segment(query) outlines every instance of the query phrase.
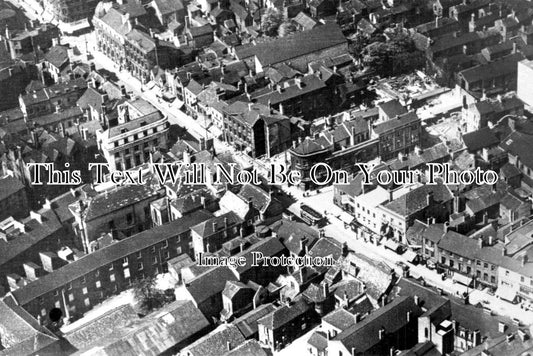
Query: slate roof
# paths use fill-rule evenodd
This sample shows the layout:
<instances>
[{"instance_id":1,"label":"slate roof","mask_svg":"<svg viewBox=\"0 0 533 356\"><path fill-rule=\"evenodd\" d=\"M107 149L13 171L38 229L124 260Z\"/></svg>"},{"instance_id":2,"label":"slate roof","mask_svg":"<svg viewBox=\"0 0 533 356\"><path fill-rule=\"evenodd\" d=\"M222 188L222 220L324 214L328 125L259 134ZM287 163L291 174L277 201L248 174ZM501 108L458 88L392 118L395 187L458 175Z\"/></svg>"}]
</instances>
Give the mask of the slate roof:
<instances>
[{"instance_id":1,"label":"slate roof","mask_svg":"<svg viewBox=\"0 0 533 356\"><path fill-rule=\"evenodd\" d=\"M509 153L515 156L519 157L521 163L522 163L527 167L533 168L533 150L531 150L531 142L533 142L533 135L528 134L517 131L514 131L508 136L500 142L500 147Z\"/></svg>"},{"instance_id":2,"label":"slate roof","mask_svg":"<svg viewBox=\"0 0 533 356\"><path fill-rule=\"evenodd\" d=\"M108 138L113 138L127 132L133 131L138 129L145 125L149 125L158 121L165 119L165 116L159 111L157 111L121 124L111 127L108 131Z\"/></svg>"},{"instance_id":3,"label":"slate roof","mask_svg":"<svg viewBox=\"0 0 533 356\"><path fill-rule=\"evenodd\" d=\"M231 324L226 325L221 325L216 329L188 346L182 350L182 353L192 356L223 355L228 350L228 342L232 348L242 344L246 341L237 327Z\"/></svg>"},{"instance_id":4,"label":"slate roof","mask_svg":"<svg viewBox=\"0 0 533 356\"><path fill-rule=\"evenodd\" d=\"M255 267L251 264L253 263L252 252L261 252L265 256L274 256L279 255L285 251L285 247L280 241L277 237L270 237L264 239L253 245L248 249L235 255L239 257L244 255L246 263L242 266L240 265L235 268L238 273L242 275L246 271Z\"/></svg>"},{"instance_id":5,"label":"slate roof","mask_svg":"<svg viewBox=\"0 0 533 356\"><path fill-rule=\"evenodd\" d=\"M268 314L262 318L257 321L257 323L262 325L271 330L276 330L286 325L295 319L307 313L312 309L312 305L307 303L303 298L297 298L292 304L288 305L284 305Z\"/></svg>"},{"instance_id":6,"label":"slate roof","mask_svg":"<svg viewBox=\"0 0 533 356\"><path fill-rule=\"evenodd\" d=\"M74 80L66 82L62 82L30 93L21 95L22 100L26 106L40 103L48 101L67 92L75 91L76 90L80 91L87 88L87 84L84 78L79 78Z\"/></svg>"},{"instance_id":7,"label":"slate roof","mask_svg":"<svg viewBox=\"0 0 533 356\"><path fill-rule=\"evenodd\" d=\"M309 255L313 257L323 257L332 256L334 260L338 260L342 256L345 246L340 242L332 238L327 237L323 237L318 240L312 247L309 251Z\"/></svg>"},{"instance_id":8,"label":"slate roof","mask_svg":"<svg viewBox=\"0 0 533 356\"><path fill-rule=\"evenodd\" d=\"M411 312L412 318L416 318L422 314L422 310L414 302L413 297L398 297L394 301L372 313L362 321L340 333L331 340L336 341L340 341L346 349L350 350L354 348L360 352L364 353L380 342L379 335L379 330L384 327L386 332L393 333L405 326L408 322L408 312Z\"/></svg>"},{"instance_id":9,"label":"slate roof","mask_svg":"<svg viewBox=\"0 0 533 356\"><path fill-rule=\"evenodd\" d=\"M500 143L500 141L492 131L487 127L486 127L479 130L467 133L463 135L463 140L466 146L470 152L475 152L483 148L491 147Z\"/></svg>"},{"instance_id":10,"label":"slate roof","mask_svg":"<svg viewBox=\"0 0 533 356\"><path fill-rule=\"evenodd\" d=\"M58 46L51 47L45 55L44 59L57 68L60 69L69 62L68 47L60 45L56 45Z\"/></svg>"},{"instance_id":11,"label":"slate roof","mask_svg":"<svg viewBox=\"0 0 533 356\"><path fill-rule=\"evenodd\" d=\"M259 211L264 213L269 206L271 202L270 195L259 187L255 185L249 184L244 184L238 194L244 201L248 201L250 198L254 207Z\"/></svg>"},{"instance_id":12,"label":"slate roof","mask_svg":"<svg viewBox=\"0 0 533 356\"><path fill-rule=\"evenodd\" d=\"M42 116L36 117L31 120L38 126L45 126L50 125L74 118L83 116L83 110L79 107L75 106L73 107L67 108L63 110Z\"/></svg>"},{"instance_id":13,"label":"slate roof","mask_svg":"<svg viewBox=\"0 0 533 356\"><path fill-rule=\"evenodd\" d=\"M252 93L252 100L256 99L258 103L265 105L271 104L272 105L276 105L279 103L283 103L294 98L307 95L310 93L318 91L326 87L326 82L314 75L307 75L300 78L291 79L279 84L282 87L279 91L274 88L271 89L267 87ZM296 81L300 81L301 85L297 85Z\"/></svg>"},{"instance_id":14,"label":"slate roof","mask_svg":"<svg viewBox=\"0 0 533 356\"><path fill-rule=\"evenodd\" d=\"M388 131L393 130L400 127L418 122L420 122L420 118L418 116L415 112L409 112L401 115L397 118L393 117L389 120L378 124L374 126L374 132L379 135Z\"/></svg>"},{"instance_id":15,"label":"slate roof","mask_svg":"<svg viewBox=\"0 0 533 356\"><path fill-rule=\"evenodd\" d=\"M24 305L30 302L36 298L63 286L72 281L88 273L157 243L185 232L193 225L208 218L210 214L203 211L199 211L180 219L175 220L169 223L142 232L98 250L66 265L32 282L27 285L12 292L14 297L20 305Z\"/></svg>"},{"instance_id":16,"label":"slate roof","mask_svg":"<svg viewBox=\"0 0 533 356\"><path fill-rule=\"evenodd\" d=\"M35 220L30 220L25 223L26 232L24 233L11 232L15 238L8 242L0 239L0 266L10 262L10 261L26 251L32 248L40 242L56 234L62 230L63 226L53 211L41 209L38 213L42 216L42 224Z\"/></svg>"},{"instance_id":17,"label":"slate roof","mask_svg":"<svg viewBox=\"0 0 533 356\"><path fill-rule=\"evenodd\" d=\"M24 189L24 186L21 181L13 177L5 177L7 178L0 179L0 201L1 201Z\"/></svg>"},{"instance_id":18,"label":"slate roof","mask_svg":"<svg viewBox=\"0 0 533 356\"><path fill-rule=\"evenodd\" d=\"M106 192L101 193L89 200L84 215L86 221L92 220L110 213L114 211L147 199L154 198L160 195L160 191L152 189L147 183L146 185L126 185L115 188ZM79 206L73 206L73 208L79 208Z\"/></svg>"},{"instance_id":19,"label":"slate roof","mask_svg":"<svg viewBox=\"0 0 533 356\"><path fill-rule=\"evenodd\" d=\"M258 332L257 320L270 313L277 308L271 303L261 305L236 319L232 322L240 331L244 336L247 339Z\"/></svg>"},{"instance_id":20,"label":"slate roof","mask_svg":"<svg viewBox=\"0 0 533 356\"><path fill-rule=\"evenodd\" d=\"M347 43L347 41L340 28L335 24L329 23L323 26L316 27L312 30L296 33L290 36L275 40L258 44L254 46L240 47L236 48L236 54L239 59L243 59L251 57L255 55L264 67L283 62L309 54L318 52L334 46Z\"/></svg>"},{"instance_id":21,"label":"slate roof","mask_svg":"<svg viewBox=\"0 0 533 356\"><path fill-rule=\"evenodd\" d=\"M324 352L327 348L328 344L328 340L327 335L323 332L319 331L315 331L310 337L307 342L307 344L312 346L318 350Z\"/></svg>"},{"instance_id":22,"label":"slate roof","mask_svg":"<svg viewBox=\"0 0 533 356\"><path fill-rule=\"evenodd\" d=\"M227 281L237 281L237 279L233 273L228 267L222 266L212 269L191 280L186 286L188 292L193 298L197 305L201 304L204 301L217 294L222 293L225 287Z\"/></svg>"},{"instance_id":23,"label":"slate roof","mask_svg":"<svg viewBox=\"0 0 533 356\"><path fill-rule=\"evenodd\" d=\"M321 152L325 152L332 149L331 145L324 137L320 137L317 139L313 139L307 136L304 140L295 147L291 147L290 151L303 156L308 155L317 154Z\"/></svg>"},{"instance_id":24,"label":"slate roof","mask_svg":"<svg viewBox=\"0 0 533 356\"><path fill-rule=\"evenodd\" d=\"M338 329L342 332L352 326L356 323L355 315L354 315L343 308L338 308L328 314L322 318L322 321L327 323Z\"/></svg>"},{"instance_id":25,"label":"slate roof","mask_svg":"<svg viewBox=\"0 0 533 356\"><path fill-rule=\"evenodd\" d=\"M396 213L406 217L416 213L428 207L427 198L428 193L432 193L434 201L437 203L443 203L453 199L453 197L449 189L444 184L438 184L436 185L423 185L415 189L384 205L384 207Z\"/></svg>"},{"instance_id":26,"label":"slate roof","mask_svg":"<svg viewBox=\"0 0 533 356\"><path fill-rule=\"evenodd\" d=\"M231 227L239 224L243 222L241 218L240 219L238 215L231 211L230 211L222 215L213 217L210 219L204 221L194 226L190 229L199 235L199 236L203 237L207 237L213 235L216 231L213 230L213 222L217 223L217 229L224 229L225 219L227 217L228 227Z\"/></svg>"},{"instance_id":27,"label":"slate roof","mask_svg":"<svg viewBox=\"0 0 533 356\"><path fill-rule=\"evenodd\" d=\"M525 58L521 53L515 53L504 57L497 59L486 64L483 64L463 70L458 74L465 80L470 83L474 83L486 79L513 74L517 72L517 63Z\"/></svg>"},{"instance_id":28,"label":"slate roof","mask_svg":"<svg viewBox=\"0 0 533 356\"><path fill-rule=\"evenodd\" d=\"M378 104L378 106L389 118L393 118L397 116L402 115L408 112L408 111L403 105L402 106L398 100L394 99L389 101Z\"/></svg>"}]
</instances>

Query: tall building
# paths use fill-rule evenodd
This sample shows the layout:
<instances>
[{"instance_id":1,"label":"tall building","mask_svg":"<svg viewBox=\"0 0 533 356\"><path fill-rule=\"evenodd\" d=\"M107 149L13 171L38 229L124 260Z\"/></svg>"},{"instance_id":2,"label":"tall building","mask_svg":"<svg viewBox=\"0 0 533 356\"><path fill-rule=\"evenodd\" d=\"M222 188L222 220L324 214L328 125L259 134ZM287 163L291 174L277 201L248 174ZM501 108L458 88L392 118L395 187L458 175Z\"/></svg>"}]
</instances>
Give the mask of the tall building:
<instances>
[{"instance_id":1,"label":"tall building","mask_svg":"<svg viewBox=\"0 0 533 356\"><path fill-rule=\"evenodd\" d=\"M517 94L518 98L522 100L526 105L533 106L533 61L529 60L525 60L518 62L517 77Z\"/></svg>"},{"instance_id":2,"label":"tall building","mask_svg":"<svg viewBox=\"0 0 533 356\"><path fill-rule=\"evenodd\" d=\"M98 146L108 163L110 170L119 170L130 169L150 161L150 153L159 148L166 148L169 128L168 118L148 102L142 99L135 100L126 102L118 106L118 125L111 127L104 131L97 132L97 138Z\"/></svg>"}]
</instances>

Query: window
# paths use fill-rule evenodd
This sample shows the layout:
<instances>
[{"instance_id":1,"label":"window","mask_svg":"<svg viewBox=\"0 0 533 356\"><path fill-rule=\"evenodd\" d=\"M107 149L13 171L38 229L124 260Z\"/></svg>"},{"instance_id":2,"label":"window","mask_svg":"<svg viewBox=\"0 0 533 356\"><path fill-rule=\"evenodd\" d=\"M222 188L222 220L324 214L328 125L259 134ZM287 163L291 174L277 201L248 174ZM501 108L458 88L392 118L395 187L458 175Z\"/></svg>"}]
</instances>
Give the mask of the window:
<instances>
[{"instance_id":1,"label":"window","mask_svg":"<svg viewBox=\"0 0 533 356\"><path fill-rule=\"evenodd\" d=\"M156 247L154 246L151 247L151 252L154 253L156 252Z\"/></svg>"},{"instance_id":2,"label":"window","mask_svg":"<svg viewBox=\"0 0 533 356\"><path fill-rule=\"evenodd\" d=\"M99 270L96 270L95 275L95 277L99 277Z\"/></svg>"},{"instance_id":3,"label":"window","mask_svg":"<svg viewBox=\"0 0 533 356\"><path fill-rule=\"evenodd\" d=\"M109 267L109 271L111 271L115 268L114 267L112 263Z\"/></svg>"},{"instance_id":4,"label":"window","mask_svg":"<svg viewBox=\"0 0 533 356\"><path fill-rule=\"evenodd\" d=\"M168 240L165 240L163 244L163 248L168 248Z\"/></svg>"},{"instance_id":5,"label":"window","mask_svg":"<svg viewBox=\"0 0 533 356\"><path fill-rule=\"evenodd\" d=\"M68 299L71 303L74 299L74 295L73 294L69 294Z\"/></svg>"},{"instance_id":6,"label":"window","mask_svg":"<svg viewBox=\"0 0 533 356\"><path fill-rule=\"evenodd\" d=\"M153 264L157 264L158 262L157 256L154 256L153 259Z\"/></svg>"},{"instance_id":7,"label":"window","mask_svg":"<svg viewBox=\"0 0 533 356\"><path fill-rule=\"evenodd\" d=\"M54 296L58 296L59 295L59 291L57 290L55 290L53 294Z\"/></svg>"},{"instance_id":8,"label":"window","mask_svg":"<svg viewBox=\"0 0 533 356\"><path fill-rule=\"evenodd\" d=\"M143 270L144 266L143 268L143 263L139 263L138 265L138 269L139 271Z\"/></svg>"},{"instance_id":9,"label":"window","mask_svg":"<svg viewBox=\"0 0 533 356\"><path fill-rule=\"evenodd\" d=\"M69 290L73 289L72 288L72 283L68 283L67 288Z\"/></svg>"},{"instance_id":10,"label":"window","mask_svg":"<svg viewBox=\"0 0 533 356\"><path fill-rule=\"evenodd\" d=\"M55 307L58 308L62 307L61 306L60 301L56 301L55 303Z\"/></svg>"},{"instance_id":11,"label":"window","mask_svg":"<svg viewBox=\"0 0 533 356\"><path fill-rule=\"evenodd\" d=\"M81 276L81 282L82 284L86 283L86 279L84 275L82 278Z\"/></svg>"},{"instance_id":12,"label":"window","mask_svg":"<svg viewBox=\"0 0 533 356\"><path fill-rule=\"evenodd\" d=\"M98 279L95 284L96 284L96 288L101 288L101 283Z\"/></svg>"},{"instance_id":13,"label":"window","mask_svg":"<svg viewBox=\"0 0 533 356\"><path fill-rule=\"evenodd\" d=\"M46 309L43 308L41 311L41 315L42 317L46 316Z\"/></svg>"},{"instance_id":14,"label":"window","mask_svg":"<svg viewBox=\"0 0 533 356\"><path fill-rule=\"evenodd\" d=\"M85 306L88 307L90 306L90 302L89 298L86 298L84 301Z\"/></svg>"},{"instance_id":15,"label":"window","mask_svg":"<svg viewBox=\"0 0 533 356\"><path fill-rule=\"evenodd\" d=\"M177 248L177 254L180 255L182 254L182 247L180 246L178 247Z\"/></svg>"},{"instance_id":16,"label":"window","mask_svg":"<svg viewBox=\"0 0 533 356\"><path fill-rule=\"evenodd\" d=\"M521 280L520 278L521 282L525 282L523 281L525 280L523 276L521 276Z\"/></svg>"},{"instance_id":17,"label":"window","mask_svg":"<svg viewBox=\"0 0 533 356\"><path fill-rule=\"evenodd\" d=\"M130 272L129 268L125 268L124 271L124 277L126 278L130 278Z\"/></svg>"},{"instance_id":18,"label":"window","mask_svg":"<svg viewBox=\"0 0 533 356\"><path fill-rule=\"evenodd\" d=\"M488 263L485 262L484 264L484 268L488 268Z\"/></svg>"},{"instance_id":19,"label":"window","mask_svg":"<svg viewBox=\"0 0 533 356\"><path fill-rule=\"evenodd\" d=\"M82 294L86 295L87 294L88 294L87 286L86 288L85 286L82 290Z\"/></svg>"},{"instance_id":20,"label":"window","mask_svg":"<svg viewBox=\"0 0 533 356\"><path fill-rule=\"evenodd\" d=\"M128 266L128 257L124 257L126 258L123 258L123 265L124 267Z\"/></svg>"},{"instance_id":21,"label":"window","mask_svg":"<svg viewBox=\"0 0 533 356\"><path fill-rule=\"evenodd\" d=\"M170 259L170 253L169 251L165 251L164 253L164 257L166 260Z\"/></svg>"},{"instance_id":22,"label":"window","mask_svg":"<svg viewBox=\"0 0 533 356\"><path fill-rule=\"evenodd\" d=\"M130 213L129 212L126 216L127 223L128 225L132 224L133 220L133 215Z\"/></svg>"},{"instance_id":23,"label":"window","mask_svg":"<svg viewBox=\"0 0 533 356\"><path fill-rule=\"evenodd\" d=\"M138 253L137 251L137 257L138 259L142 258L142 254L140 250Z\"/></svg>"},{"instance_id":24,"label":"window","mask_svg":"<svg viewBox=\"0 0 533 356\"><path fill-rule=\"evenodd\" d=\"M115 275L113 274L111 274L110 277L109 276L111 282L114 282L115 280Z\"/></svg>"}]
</instances>

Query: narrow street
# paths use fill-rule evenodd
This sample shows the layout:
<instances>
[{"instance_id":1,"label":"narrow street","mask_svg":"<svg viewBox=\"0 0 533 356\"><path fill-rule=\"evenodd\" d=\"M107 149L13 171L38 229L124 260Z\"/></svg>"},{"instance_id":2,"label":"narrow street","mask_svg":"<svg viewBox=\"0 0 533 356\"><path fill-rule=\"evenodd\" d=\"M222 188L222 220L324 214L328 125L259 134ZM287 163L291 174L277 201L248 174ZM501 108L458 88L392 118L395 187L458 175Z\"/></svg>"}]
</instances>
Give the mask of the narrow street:
<instances>
[{"instance_id":1,"label":"narrow street","mask_svg":"<svg viewBox=\"0 0 533 356\"><path fill-rule=\"evenodd\" d=\"M381 261L393 268L401 275L401 269L395 263L402 262L410 267L410 274L415 278L421 277L429 284L441 289L451 295L461 295L465 292L469 293L471 304L482 303L489 308L496 314L518 319L523 323L528 325L533 323L533 312L524 310L517 304L512 304L480 290L470 288L458 283L454 283L450 277L443 281L440 274L421 265L415 265L409 262L402 256L380 245L369 243L357 238L355 232L344 228L344 222L339 217L344 213L341 208L333 204L333 187L321 188L319 194L314 194L305 198L300 191L293 187L289 188L282 188L297 198L298 202L292 205L289 210L299 216L299 203L304 203L321 213L327 212L329 223L324 229L326 236L332 237L341 242L346 242L349 248L354 251L365 255L377 261Z\"/></svg>"}]
</instances>

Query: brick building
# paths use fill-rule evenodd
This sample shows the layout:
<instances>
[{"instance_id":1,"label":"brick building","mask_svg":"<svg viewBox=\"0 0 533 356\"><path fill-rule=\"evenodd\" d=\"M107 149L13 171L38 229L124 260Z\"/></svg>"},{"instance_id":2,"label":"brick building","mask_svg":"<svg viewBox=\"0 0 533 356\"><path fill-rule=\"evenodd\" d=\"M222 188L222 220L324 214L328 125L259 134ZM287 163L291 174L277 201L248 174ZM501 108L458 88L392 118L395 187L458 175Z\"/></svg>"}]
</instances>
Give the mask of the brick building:
<instances>
[{"instance_id":1,"label":"brick building","mask_svg":"<svg viewBox=\"0 0 533 356\"><path fill-rule=\"evenodd\" d=\"M12 292L13 297L17 303L36 318L40 318L45 325L50 322L48 316L51 309L58 308L62 311L63 316L69 319L76 319L110 296L118 294L122 291L131 287L132 281L138 278L153 276L166 271L168 260L184 253L190 253L190 227L206 219L210 215L203 211L189 215L189 216L143 232L94 252L68 264L51 273L46 275L27 285Z\"/></svg>"}]
</instances>

